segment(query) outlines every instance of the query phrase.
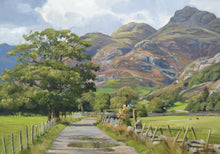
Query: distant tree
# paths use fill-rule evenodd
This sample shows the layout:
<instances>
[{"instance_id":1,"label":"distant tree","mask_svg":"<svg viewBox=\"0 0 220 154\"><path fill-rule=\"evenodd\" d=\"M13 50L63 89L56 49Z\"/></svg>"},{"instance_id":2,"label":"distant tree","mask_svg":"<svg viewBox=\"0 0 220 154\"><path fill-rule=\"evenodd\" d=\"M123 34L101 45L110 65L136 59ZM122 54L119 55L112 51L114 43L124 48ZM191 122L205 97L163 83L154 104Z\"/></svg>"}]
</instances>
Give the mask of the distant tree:
<instances>
[{"instance_id":1,"label":"distant tree","mask_svg":"<svg viewBox=\"0 0 220 154\"><path fill-rule=\"evenodd\" d=\"M220 111L220 100L215 106L215 111Z\"/></svg>"},{"instance_id":2,"label":"distant tree","mask_svg":"<svg viewBox=\"0 0 220 154\"><path fill-rule=\"evenodd\" d=\"M95 93L94 95L93 91L90 90L89 92L85 93L84 93L80 96L83 96L81 98L83 102L83 107L85 110L86 111L92 111L93 109L93 107L95 103Z\"/></svg>"},{"instance_id":3,"label":"distant tree","mask_svg":"<svg viewBox=\"0 0 220 154\"><path fill-rule=\"evenodd\" d=\"M111 108L122 108L125 103L126 105L126 98L125 97L121 97L117 96L112 98L111 97L110 103L111 101Z\"/></svg>"},{"instance_id":4,"label":"distant tree","mask_svg":"<svg viewBox=\"0 0 220 154\"><path fill-rule=\"evenodd\" d=\"M124 97L126 101L125 102L127 106L130 102L131 103L132 100L137 100L138 98L138 94L135 90L128 86L123 86L125 87L120 88L117 93L117 96L122 97Z\"/></svg>"},{"instance_id":5,"label":"distant tree","mask_svg":"<svg viewBox=\"0 0 220 154\"><path fill-rule=\"evenodd\" d=\"M160 113L164 112L164 107L163 103L159 97L155 97L150 101L149 105L149 109L151 112Z\"/></svg>"},{"instance_id":6,"label":"distant tree","mask_svg":"<svg viewBox=\"0 0 220 154\"><path fill-rule=\"evenodd\" d=\"M48 118L59 118L59 112L63 107L70 110L74 108L78 105L76 100L81 94L90 90L95 90L95 86L94 81L96 76L93 72L98 70L98 67L90 62L90 56L87 54L83 54L84 48L89 46L90 44L68 30L63 30L57 31L53 29L46 29L41 32L35 32L28 35L24 35L24 39L29 42L26 44L17 45L16 48L9 52L8 55L11 56L18 55L19 64L15 66L13 70L7 70L2 73L1 80L7 82L16 87L17 86L32 88L35 90L27 91L22 90L22 94L20 97L23 99L27 99L29 103L41 103L47 105L48 109ZM13 97L9 93L9 97Z\"/></svg>"},{"instance_id":7,"label":"distant tree","mask_svg":"<svg viewBox=\"0 0 220 154\"><path fill-rule=\"evenodd\" d=\"M107 93L100 93L96 95L95 100L94 109L97 111L101 111L102 113L104 109L109 109L110 107L110 95Z\"/></svg>"},{"instance_id":8,"label":"distant tree","mask_svg":"<svg viewBox=\"0 0 220 154\"><path fill-rule=\"evenodd\" d=\"M202 94L202 101L205 102L206 102L207 99L209 95L209 92L207 87L205 87Z\"/></svg>"},{"instance_id":9,"label":"distant tree","mask_svg":"<svg viewBox=\"0 0 220 154\"><path fill-rule=\"evenodd\" d=\"M137 112L137 116L140 117L146 117L147 115L147 110L145 106L146 105L141 104L137 104L135 107Z\"/></svg>"}]
</instances>

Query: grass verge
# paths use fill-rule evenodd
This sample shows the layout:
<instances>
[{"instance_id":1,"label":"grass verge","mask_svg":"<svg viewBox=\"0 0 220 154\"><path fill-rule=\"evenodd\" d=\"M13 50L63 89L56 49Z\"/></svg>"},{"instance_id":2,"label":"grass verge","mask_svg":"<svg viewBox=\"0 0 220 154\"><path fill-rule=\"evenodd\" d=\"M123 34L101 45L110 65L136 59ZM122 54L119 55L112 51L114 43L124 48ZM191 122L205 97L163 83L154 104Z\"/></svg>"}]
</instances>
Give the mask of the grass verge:
<instances>
[{"instance_id":1,"label":"grass verge","mask_svg":"<svg viewBox=\"0 0 220 154\"><path fill-rule=\"evenodd\" d=\"M74 118L73 120L66 122L60 122L52 128L42 136L36 140L35 139L34 145L29 145L31 146L27 149L26 149L19 153L21 154L43 154L48 150L49 150L51 146L54 139L56 139L57 136L59 132L65 128L65 127L74 122L80 121L80 120L84 118L85 117L81 117L77 118Z\"/></svg>"},{"instance_id":2,"label":"grass verge","mask_svg":"<svg viewBox=\"0 0 220 154\"><path fill-rule=\"evenodd\" d=\"M154 145L151 141L147 140L144 142L140 141L132 132L132 134L128 133L126 129L127 127L128 126L124 125L116 127L110 127L109 124L101 125L103 124L99 124L96 126L113 138L117 140L125 143L129 146L134 147L137 152L141 154L162 154L160 153L167 154L177 154L179 153L184 154L188 154L190 153L176 144L174 144L170 141L164 142Z\"/></svg>"}]
</instances>

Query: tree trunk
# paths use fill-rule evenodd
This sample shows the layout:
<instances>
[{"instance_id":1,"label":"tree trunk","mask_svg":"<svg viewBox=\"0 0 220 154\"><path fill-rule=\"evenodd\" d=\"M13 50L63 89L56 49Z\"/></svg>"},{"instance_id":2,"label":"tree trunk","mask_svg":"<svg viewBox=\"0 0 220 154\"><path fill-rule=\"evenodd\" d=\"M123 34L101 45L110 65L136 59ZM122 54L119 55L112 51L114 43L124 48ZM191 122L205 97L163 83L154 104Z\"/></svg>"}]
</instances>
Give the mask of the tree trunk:
<instances>
[{"instance_id":1,"label":"tree trunk","mask_svg":"<svg viewBox=\"0 0 220 154\"><path fill-rule=\"evenodd\" d=\"M59 109L55 107L54 108L54 117L56 121L59 121L60 120L59 113Z\"/></svg>"},{"instance_id":2,"label":"tree trunk","mask_svg":"<svg viewBox=\"0 0 220 154\"><path fill-rule=\"evenodd\" d=\"M52 111L52 107L50 106L48 106L48 121L51 120L51 117L52 113L51 115Z\"/></svg>"}]
</instances>

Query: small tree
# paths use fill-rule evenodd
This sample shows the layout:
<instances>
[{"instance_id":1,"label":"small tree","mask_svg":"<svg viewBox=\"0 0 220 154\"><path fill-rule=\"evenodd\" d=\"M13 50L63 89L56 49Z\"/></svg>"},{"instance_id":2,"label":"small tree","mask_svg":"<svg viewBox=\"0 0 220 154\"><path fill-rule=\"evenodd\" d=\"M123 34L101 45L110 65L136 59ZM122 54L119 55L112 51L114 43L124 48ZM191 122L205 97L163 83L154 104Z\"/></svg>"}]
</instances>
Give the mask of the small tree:
<instances>
[{"instance_id":1,"label":"small tree","mask_svg":"<svg viewBox=\"0 0 220 154\"><path fill-rule=\"evenodd\" d=\"M138 98L138 94L135 90L128 86L126 86L121 88L120 88L117 93L117 96L125 98L126 101L125 102L127 106L130 102L131 103L132 100L137 100Z\"/></svg>"},{"instance_id":2,"label":"small tree","mask_svg":"<svg viewBox=\"0 0 220 154\"><path fill-rule=\"evenodd\" d=\"M155 97L150 101L149 106L149 110L152 112L160 113L164 112L164 107L163 103L159 97Z\"/></svg>"},{"instance_id":3,"label":"small tree","mask_svg":"<svg viewBox=\"0 0 220 154\"><path fill-rule=\"evenodd\" d=\"M209 95L209 92L207 87L205 87L202 94L202 100L204 103L207 99Z\"/></svg>"},{"instance_id":4,"label":"small tree","mask_svg":"<svg viewBox=\"0 0 220 154\"><path fill-rule=\"evenodd\" d=\"M103 112L104 109L109 109L110 107L110 95L107 93L100 93L98 94L97 94L95 98L95 102L94 109L97 111L99 111Z\"/></svg>"},{"instance_id":5,"label":"small tree","mask_svg":"<svg viewBox=\"0 0 220 154\"><path fill-rule=\"evenodd\" d=\"M111 101L111 108L122 108L125 103L126 105L126 101L125 97L121 97L117 96L112 98L111 97L110 103Z\"/></svg>"}]
</instances>

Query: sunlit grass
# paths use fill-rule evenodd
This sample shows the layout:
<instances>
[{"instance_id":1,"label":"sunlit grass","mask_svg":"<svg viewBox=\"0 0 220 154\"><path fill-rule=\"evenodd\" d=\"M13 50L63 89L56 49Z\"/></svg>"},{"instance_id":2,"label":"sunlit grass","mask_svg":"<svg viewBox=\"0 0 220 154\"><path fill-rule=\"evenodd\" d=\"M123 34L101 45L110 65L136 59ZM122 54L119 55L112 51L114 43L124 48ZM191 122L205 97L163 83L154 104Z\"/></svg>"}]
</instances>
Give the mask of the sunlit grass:
<instances>
[{"instance_id":1,"label":"sunlit grass","mask_svg":"<svg viewBox=\"0 0 220 154\"><path fill-rule=\"evenodd\" d=\"M170 112L173 111L177 111L178 113L178 110L185 110L185 109L187 105L187 103L177 102L173 104L175 105L167 109L169 110L166 111Z\"/></svg>"},{"instance_id":2,"label":"sunlit grass","mask_svg":"<svg viewBox=\"0 0 220 154\"><path fill-rule=\"evenodd\" d=\"M209 129L211 129L211 134L210 143L220 143L220 125L219 120L220 122L220 117L218 116L159 116L155 117L150 117L138 118L143 122L141 123L146 123L146 126L147 128L150 123L154 129L156 126L161 127L167 129L168 124L173 131L173 135L177 135L176 134L178 130L182 130L183 126L186 130L186 126L187 127L191 128L192 127L195 129L196 133L198 139L202 139L206 141ZM193 138L192 132L190 131L189 137ZM199 118L198 120L195 118Z\"/></svg>"},{"instance_id":3,"label":"sunlit grass","mask_svg":"<svg viewBox=\"0 0 220 154\"><path fill-rule=\"evenodd\" d=\"M31 117L15 116L0 116L0 136L8 136L12 134L10 133L17 133L21 130L24 130L25 126L31 127L30 126L33 124L38 124L47 121L47 116L39 116Z\"/></svg>"}]
</instances>

